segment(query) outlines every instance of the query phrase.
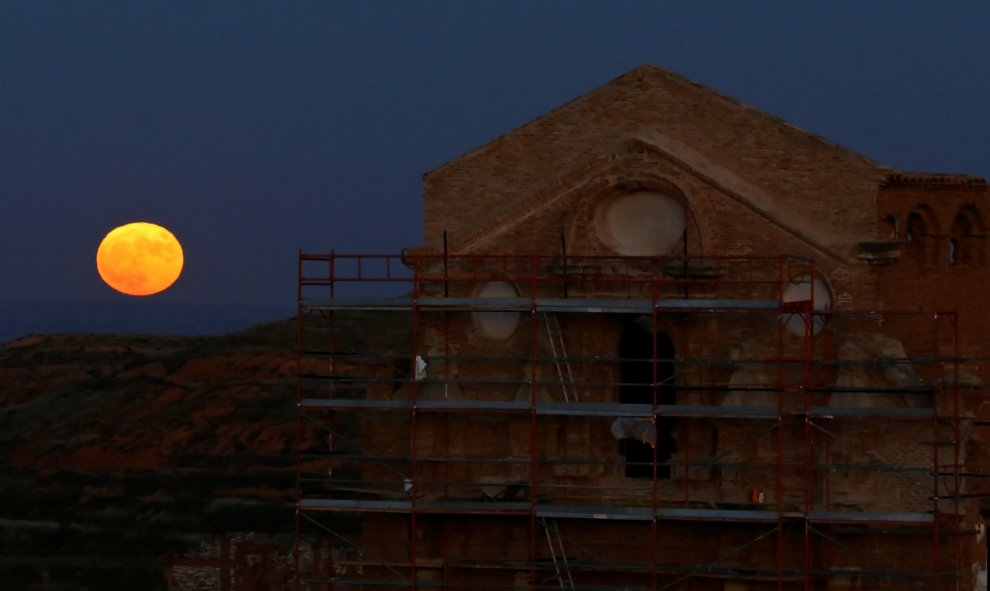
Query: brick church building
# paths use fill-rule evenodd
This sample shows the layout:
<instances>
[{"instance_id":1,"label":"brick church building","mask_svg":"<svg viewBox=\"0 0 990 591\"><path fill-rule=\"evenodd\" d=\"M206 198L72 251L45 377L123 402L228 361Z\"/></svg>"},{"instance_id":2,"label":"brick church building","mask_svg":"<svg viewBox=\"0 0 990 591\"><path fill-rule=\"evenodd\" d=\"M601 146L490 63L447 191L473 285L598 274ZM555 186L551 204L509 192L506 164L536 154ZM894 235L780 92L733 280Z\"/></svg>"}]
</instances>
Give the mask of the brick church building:
<instances>
[{"instance_id":1,"label":"brick church building","mask_svg":"<svg viewBox=\"0 0 990 591\"><path fill-rule=\"evenodd\" d=\"M989 276L986 234L990 191L981 177L894 170L669 71L646 64L424 175L425 242L394 256L300 254L300 441L298 589L427 589L748 590L985 589L987 555L983 511L990 510L985 395L990 329L981 287Z\"/></svg>"}]
</instances>

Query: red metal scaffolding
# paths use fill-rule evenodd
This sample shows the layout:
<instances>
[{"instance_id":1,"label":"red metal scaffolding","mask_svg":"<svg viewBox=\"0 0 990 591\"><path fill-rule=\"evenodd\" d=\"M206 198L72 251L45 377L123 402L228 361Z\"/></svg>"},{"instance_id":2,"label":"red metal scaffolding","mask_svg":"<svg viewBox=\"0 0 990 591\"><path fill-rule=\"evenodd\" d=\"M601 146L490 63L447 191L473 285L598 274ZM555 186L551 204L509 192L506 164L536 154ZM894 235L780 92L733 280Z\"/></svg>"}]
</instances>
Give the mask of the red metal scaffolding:
<instances>
[{"instance_id":1,"label":"red metal scaffolding","mask_svg":"<svg viewBox=\"0 0 990 591\"><path fill-rule=\"evenodd\" d=\"M299 253L296 589L548 589L619 590L866 589L875 581L931 590L961 589L962 470L957 323L954 311L832 310L815 302L815 261L796 257L377 256Z\"/></svg>"}]
</instances>

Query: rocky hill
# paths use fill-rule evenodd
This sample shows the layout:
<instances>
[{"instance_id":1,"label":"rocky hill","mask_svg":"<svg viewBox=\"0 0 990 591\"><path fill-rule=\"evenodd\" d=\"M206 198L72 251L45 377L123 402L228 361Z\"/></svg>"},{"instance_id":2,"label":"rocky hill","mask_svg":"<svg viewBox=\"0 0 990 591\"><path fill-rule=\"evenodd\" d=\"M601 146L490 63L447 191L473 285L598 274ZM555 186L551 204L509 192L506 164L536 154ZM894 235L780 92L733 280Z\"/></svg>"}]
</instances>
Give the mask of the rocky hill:
<instances>
[{"instance_id":1,"label":"rocky hill","mask_svg":"<svg viewBox=\"0 0 990 591\"><path fill-rule=\"evenodd\" d=\"M291 538L293 526L296 360L295 319L219 337L181 337L74 335L26 336L0 348L0 589L156 589L181 587L167 582L169 564L181 564L185 557L207 556L202 549L244 535ZM221 566L199 588L210 588L210 581L225 575Z\"/></svg>"}]
</instances>

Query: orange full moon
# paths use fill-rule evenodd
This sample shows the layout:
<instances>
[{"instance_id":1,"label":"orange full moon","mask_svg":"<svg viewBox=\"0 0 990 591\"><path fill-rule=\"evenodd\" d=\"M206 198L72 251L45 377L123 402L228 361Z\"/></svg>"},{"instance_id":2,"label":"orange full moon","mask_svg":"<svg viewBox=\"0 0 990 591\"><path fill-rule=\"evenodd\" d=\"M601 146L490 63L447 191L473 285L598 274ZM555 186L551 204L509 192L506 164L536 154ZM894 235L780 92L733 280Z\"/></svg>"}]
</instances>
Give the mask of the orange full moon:
<instances>
[{"instance_id":1,"label":"orange full moon","mask_svg":"<svg viewBox=\"0 0 990 591\"><path fill-rule=\"evenodd\" d=\"M184 257L180 243L170 231L155 224L144 222L134 222L115 228L106 235L99 246L96 257L98 271L102 279L112 288L124 294L135 296L146 296L161 292L171 286L178 279L183 267Z\"/></svg>"}]
</instances>

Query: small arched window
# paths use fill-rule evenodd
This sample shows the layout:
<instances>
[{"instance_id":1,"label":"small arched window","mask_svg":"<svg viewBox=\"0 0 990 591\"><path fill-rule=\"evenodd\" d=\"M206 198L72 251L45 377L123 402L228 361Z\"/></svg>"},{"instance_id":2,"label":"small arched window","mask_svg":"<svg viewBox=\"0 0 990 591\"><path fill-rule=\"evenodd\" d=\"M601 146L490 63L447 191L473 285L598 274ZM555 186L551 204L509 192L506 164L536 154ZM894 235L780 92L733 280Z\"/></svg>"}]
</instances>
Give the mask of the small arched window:
<instances>
[{"instance_id":1,"label":"small arched window","mask_svg":"<svg viewBox=\"0 0 990 591\"><path fill-rule=\"evenodd\" d=\"M940 263L945 260L938 245L945 243L931 239L939 234L939 230L936 217L932 209L924 204L918 204L906 218L904 239L906 243L904 249L905 255L923 265L933 265L936 261Z\"/></svg>"},{"instance_id":2,"label":"small arched window","mask_svg":"<svg viewBox=\"0 0 990 591\"><path fill-rule=\"evenodd\" d=\"M980 238L983 234L982 219L976 207L971 205L967 205L960 209L953 220L950 235L950 264L960 263L969 264L982 262L982 244Z\"/></svg>"},{"instance_id":3,"label":"small arched window","mask_svg":"<svg viewBox=\"0 0 990 591\"><path fill-rule=\"evenodd\" d=\"M918 212L912 212L907 219L907 226L906 241L911 242L917 242L923 239L927 234L927 228L923 217Z\"/></svg>"}]
</instances>

